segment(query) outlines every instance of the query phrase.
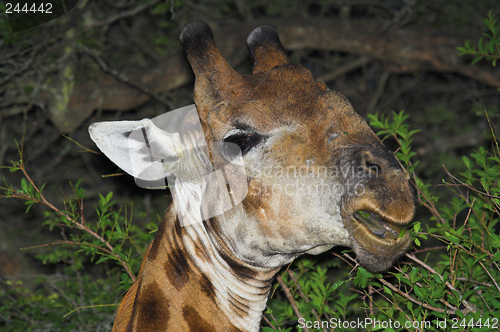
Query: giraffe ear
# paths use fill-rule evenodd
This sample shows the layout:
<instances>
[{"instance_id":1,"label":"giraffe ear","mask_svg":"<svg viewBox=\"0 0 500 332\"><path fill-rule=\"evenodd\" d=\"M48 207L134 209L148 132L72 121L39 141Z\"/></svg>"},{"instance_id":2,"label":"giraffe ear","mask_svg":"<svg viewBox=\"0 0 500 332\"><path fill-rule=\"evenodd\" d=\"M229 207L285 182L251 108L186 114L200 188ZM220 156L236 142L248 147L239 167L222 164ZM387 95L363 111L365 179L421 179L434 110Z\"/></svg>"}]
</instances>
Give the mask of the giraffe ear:
<instances>
[{"instance_id":1,"label":"giraffe ear","mask_svg":"<svg viewBox=\"0 0 500 332\"><path fill-rule=\"evenodd\" d=\"M174 172L177 168L178 162L183 156L183 148L180 139L179 133L168 133L159 128L149 119L145 119L140 121L114 121L93 123L89 128L89 134L100 150L114 163L129 174L140 180L153 181L163 179Z\"/></svg>"},{"instance_id":2,"label":"giraffe ear","mask_svg":"<svg viewBox=\"0 0 500 332\"><path fill-rule=\"evenodd\" d=\"M232 69L222 56L216 46L213 34L210 28L207 24L200 22L195 22L185 26L181 33L180 38L182 44L195 75L195 102L200 115L207 114L211 107L226 99L242 79L242 76Z\"/></svg>"},{"instance_id":3,"label":"giraffe ear","mask_svg":"<svg viewBox=\"0 0 500 332\"><path fill-rule=\"evenodd\" d=\"M288 64L289 62L279 38L277 31L272 27L268 25L263 25L256 28L247 38L247 46L252 56L254 65L253 70L253 74L263 72L263 73L267 72L274 67L279 65Z\"/></svg>"}]
</instances>

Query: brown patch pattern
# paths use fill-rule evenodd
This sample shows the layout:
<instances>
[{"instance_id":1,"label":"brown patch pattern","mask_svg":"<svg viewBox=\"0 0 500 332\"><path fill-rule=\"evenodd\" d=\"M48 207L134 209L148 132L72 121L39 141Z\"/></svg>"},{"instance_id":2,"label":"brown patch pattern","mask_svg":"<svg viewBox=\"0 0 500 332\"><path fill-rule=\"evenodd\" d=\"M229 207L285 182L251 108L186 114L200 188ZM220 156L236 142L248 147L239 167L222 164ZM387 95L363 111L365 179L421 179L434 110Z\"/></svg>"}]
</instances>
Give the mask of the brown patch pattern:
<instances>
[{"instance_id":1,"label":"brown patch pattern","mask_svg":"<svg viewBox=\"0 0 500 332\"><path fill-rule=\"evenodd\" d=\"M212 284L205 275L201 275L199 282L201 290L207 297L213 301L215 301L215 293L214 288Z\"/></svg>"},{"instance_id":2,"label":"brown patch pattern","mask_svg":"<svg viewBox=\"0 0 500 332\"><path fill-rule=\"evenodd\" d=\"M135 331L148 331L146 332L163 331L168 325L170 315L168 302L166 297L162 295L161 289L156 281L154 281L142 289L137 299L137 309L136 311L138 315Z\"/></svg>"},{"instance_id":3,"label":"brown patch pattern","mask_svg":"<svg viewBox=\"0 0 500 332\"><path fill-rule=\"evenodd\" d=\"M157 234L152 244L147 257L151 260L156 260L160 246L163 241L163 240L165 233L165 223L166 222L162 221L159 228L157 232Z\"/></svg>"},{"instance_id":4,"label":"brown patch pattern","mask_svg":"<svg viewBox=\"0 0 500 332\"><path fill-rule=\"evenodd\" d=\"M181 248L177 248L172 250L170 254L167 258L164 264L164 268L168 279L173 286L174 286L176 290L180 290L189 280L189 276L191 269L189 265L188 260L184 252Z\"/></svg>"},{"instance_id":5,"label":"brown patch pattern","mask_svg":"<svg viewBox=\"0 0 500 332\"><path fill-rule=\"evenodd\" d=\"M185 305L182 310L184 318L189 327L189 332L215 332L217 331L214 326L201 317L200 315L194 307L190 305Z\"/></svg>"},{"instance_id":6,"label":"brown patch pattern","mask_svg":"<svg viewBox=\"0 0 500 332\"><path fill-rule=\"evenodd\" d=\"M341 199L341 212L346 224L357 210L366 210L382 217L387 226L390 222L399 225L407 224L413 216L414 204L407 173L401 169L392 154L387 152L378 138L341 93L330 91L325 84L316 82L308 69L296 64L290 64L275 31L267 26L256 29L247 40L254 64L254 76L243 76L234 71L222 57L215 45L213 35L208 26L202 23L187 25L181 35L181 42L195 74L195 101L207 142L221 141L229 128L239 123L265 136L280 126L287 126L294 132L281 139L261 154L281 166L300 166L309 161L317 165L359 167L367 171L336 176L335 182L364 185L367 193L358 193L349 188ZM163 222L151 247L147 260L152 266L136 285L121 308L123 318L132 311L132 298L135 302L132 314L133 323L129 330L144 332L176 330L187 325L190 332L237 331L234 317L248 317L250 301L229 290L227 298L233 311L226 312L218 306L213 286L205 275L197 276L198 269L185 250L182 242L187 233L168 212ZM361 221L352 220L347 226L353 241L353 248L362 264L376 271L388 267L397 255L406 250L404 238L390 241L375 237ZM287 222L292 218L292 211L272 212L276 204L271 202L265 183L257 184L250 191L242 206L246 213L257 218L262 242L269 241L268 235L273 233L290 234L294 231ZM229 272L246 282L257 277L258 273L236 257L228 246L228 236L245 238L242 233L222 234L217 218L202 222L219 254L230 268ZM211 263L200 241L193 241L196 255L206 264ZM162 273L166 273L168 293L164 295L157 281L165 282ZM371 165L380 171L375 178L368 177ZM267 220L279 220L283 223L272 229ZM271 283L261 289L264 295L270 292ZM254 325L259 322L245 322ZM253 244L247 243L251 250Z\"/></svg>"}]
</instances>

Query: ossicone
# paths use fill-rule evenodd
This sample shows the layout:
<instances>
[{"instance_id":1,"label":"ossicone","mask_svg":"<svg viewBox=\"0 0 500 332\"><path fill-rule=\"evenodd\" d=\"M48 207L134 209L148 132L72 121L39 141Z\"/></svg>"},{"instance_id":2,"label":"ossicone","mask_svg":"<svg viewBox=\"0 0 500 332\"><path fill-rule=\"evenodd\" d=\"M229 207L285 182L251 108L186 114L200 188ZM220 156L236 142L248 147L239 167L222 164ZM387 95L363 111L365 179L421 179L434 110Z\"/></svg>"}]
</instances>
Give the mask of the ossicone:
<instances>
[{"instance_id":1,"label":"ossicone","mask_svg":"<svg viewBox=\"0 0 500 332\"><path fill-rule=\"evenodd\" d=\"M277 66L290 63L288 59L277 32L272 26L267 25L263 25L256 28L247 38L247 46L251 54L254 65L253 72L255 74L261 72L266 72Z\"/></svg>"}]
</instances>

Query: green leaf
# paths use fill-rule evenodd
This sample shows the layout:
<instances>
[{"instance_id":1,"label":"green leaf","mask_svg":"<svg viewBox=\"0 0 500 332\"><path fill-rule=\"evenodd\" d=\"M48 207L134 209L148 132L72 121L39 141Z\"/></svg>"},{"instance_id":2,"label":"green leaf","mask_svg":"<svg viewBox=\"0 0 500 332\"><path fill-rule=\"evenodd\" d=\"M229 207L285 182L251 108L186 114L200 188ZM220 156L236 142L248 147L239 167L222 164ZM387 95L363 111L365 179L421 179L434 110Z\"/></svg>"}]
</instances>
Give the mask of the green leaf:
<instances>
[{"instance_id":1,"label":"green leaf","mask_svg":"<svg viewBox=\"0 0 500 332\"><path fill-rule=\"evenodd\" d=\"M476 63L480 61L483 57L484 56L478 56L471 62L471 66L475 65Z\"/></svg>"},{"instance_id":2,"label":"green leaf","mask_svg":"<svg viewBox=\"0 0 500 332\"><path fill-rule=\"evenodd\" d=\"M408 231L404 228L402 228L400 234L399 232L398 238L402 238L406 233Z\"/></svg>"},{"instance_id":3,"label":"green leaf","mask_svg":"<svg viewBox=\"0 0 500 332\"><path fill-rule=\"evenodd\" d=\"M491 40L487 43L488 47L488 49L489 53L493 54L494 53L495 41L493 38L492 40Z\"/></svg>"},{"instance_id":4,"label":"green leaf","mask_svg":"<svg viewBox=\"0 0 500 332\"><path fill-rule=\"evenodd\" d=\"M105 202L108 203L112 197L113 196L113 192L109 192L106 197Z\"/></svg>"},{"instance_id":5,"label":"green leaf","mask_svg":"<svg viewBox=\"0 0 500 332\"><path fill-rule=\"evenodd\" d=\"M29 189L27 181L23 178L21 180L21 184L22 192L26 194L30 193L29 192Z\"/></svg>"},{"instance_id":6,"label":"green leaf","mask_svg":"<svg viewBox=\"0 0 500 332\"><path fill-rule=\"evenodd\" d=\"M168 5L164 2L160 2L162 3L157 4L153 9L151 13L154 15L163 15L167 13L169 9L169 5Z\"/></svg>"}]
</instances>

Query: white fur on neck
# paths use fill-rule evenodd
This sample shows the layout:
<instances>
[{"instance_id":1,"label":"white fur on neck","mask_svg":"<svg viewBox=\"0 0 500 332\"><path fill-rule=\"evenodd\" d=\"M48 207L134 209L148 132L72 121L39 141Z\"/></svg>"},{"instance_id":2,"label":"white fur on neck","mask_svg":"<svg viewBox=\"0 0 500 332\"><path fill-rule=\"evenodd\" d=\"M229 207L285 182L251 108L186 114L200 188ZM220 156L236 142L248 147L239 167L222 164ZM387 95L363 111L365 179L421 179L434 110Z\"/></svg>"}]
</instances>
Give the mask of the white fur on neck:
<instances>
[{"instance_id":1,"label":"white fur on neck","mask_svg":"<svg viewBox=\"0 0 500 332\"><path fill-rule=\"evenodd\" d=\"M216 241L210 237L201 218L201 196L205 189L206 182L202 180L195 182L189 182L175 183L173 196L178 217L187 234L183 239L186 249L202 273L207 277L214 288L217 303L232 324L244 331L254 332L259 331L262 314L267 302L268 294L262 294L262 289L269 285L269 281L279 269L273 268L250 267L261 279L248 279L237 275L220 255L219 250L216 246ZM247 303L241 303L248 313L244 318L237 314L237 304L239 298L245 299ZM200 243L203 248L205 255L199 255Z\"/></svg>"},{"instance_id":2,"label":"white fur on neck","mask_svg":"<svg viewBox=\"0 0 500 332\"><path fill-rule=\"evenodd\" d=\"M203 224L195 224L185 227L188 235L184 239L185 246L187 250L194 259L195 263L206 277L207 277L213 286L218 304L232 324L244 331L255 332L259 331L262 314L267 302L268 294L262 294L262 288L268 286L269 280L278 271L275 269L258 269L259 275L263 277L262 280L252 279L247 283L240 277L234 273L225 260L223 260L213 243ZM238 316L235 302L240 298L246 299L246 303L240 303L246 307L248 314L244 317ZM196 254L195 243L201 243L208 258L202 257Z\"/></svg>"}]
</instances>

